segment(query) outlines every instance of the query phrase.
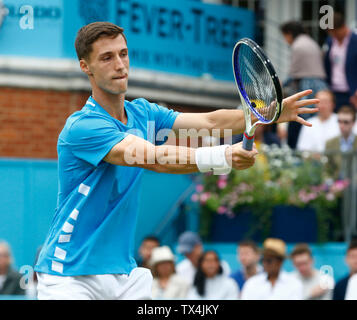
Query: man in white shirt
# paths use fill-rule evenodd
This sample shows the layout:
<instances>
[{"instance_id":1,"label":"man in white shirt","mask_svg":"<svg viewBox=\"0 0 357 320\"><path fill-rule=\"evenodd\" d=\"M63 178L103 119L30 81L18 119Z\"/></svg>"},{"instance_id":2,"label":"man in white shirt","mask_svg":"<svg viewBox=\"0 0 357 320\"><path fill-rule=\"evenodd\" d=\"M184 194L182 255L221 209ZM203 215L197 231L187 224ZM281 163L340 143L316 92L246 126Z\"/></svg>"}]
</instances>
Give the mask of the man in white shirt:
<instances>
[{"instance_id":1,"label":"man in white shirt","mask_svg":"<svg viewBox=\"0 0 357 320\"><path fill-rule=\"evenodd\" d=\"M291 258L297 271L292 274L303 283L304 297L305 300L332 300L332 291L334 287L334 280L331 276L324 273L321 273L313 267L313 259L311 250L307 244L297 244L291 254Z\"/></svg>"},{"instance_id":2,"label":"man in white shirt","mask_svg":"<svg viewBox=\"0 0 357 320\"><path fill-rule=\"evenodd\" d=\"M347 286L345 300L357 300L357 274L354 274L349 280Z\"/></svg>"},{"instance_id":3,"label":"man in white shirt","mask_svg":"<svg viewBox=\"0 0 357 320\"><path fill-rule=\"evenodd\" d=\"M263 245L263 257L262 261L264 272L250 278L244 285L241 297L242 300L303 300L303 285L300 281L290 274L282 270L282 265L286 256L286 246L285 242L279 239L267 238Z\"/></svg>"},{"instance_id":4,"label":"man in white shirt","mask_svg":"<svg viewBox=\"0 0 357 320\"><path fill-rule=\"evenodd\" d=\"M298 139L297 148L300 151L307 151L320 153L325 151L325 145L328 140L337 136L341 133L340 132L337 119L337 115L333 112L335 104L334 100L334 96L332 92L327 90L322 90L324 91L320 91L316 94L316 98L321 100L318 105L319 111L317 115L309 119L313 127L303 127L300 132Z\"/></svg>"}]
</instances>

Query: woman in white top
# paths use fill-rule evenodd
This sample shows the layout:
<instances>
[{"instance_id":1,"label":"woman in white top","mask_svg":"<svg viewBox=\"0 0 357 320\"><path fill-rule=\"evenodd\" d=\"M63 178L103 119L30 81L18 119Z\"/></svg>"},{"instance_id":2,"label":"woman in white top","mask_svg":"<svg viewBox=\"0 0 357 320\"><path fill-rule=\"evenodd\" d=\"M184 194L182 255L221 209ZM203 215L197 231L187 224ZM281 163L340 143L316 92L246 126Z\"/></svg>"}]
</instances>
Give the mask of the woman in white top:
<instances>
[{"instance_id":1,"label":"woman in white top","mask_svg":"<svg viewBox=\"0 0 357 320\"><path fill-rule=\"evenodd\" d=\"M197 270L195 276L193 285L188 294L188 299L203 300L233 300L239 298L239 288L235 281L231 278L223 274L223 270L218 256L215 251L210 250L203 253L199 260Z\"/></svg>"},{"instance_id":2,"label":"woman in white top","mask_svg":"<svg viewBox=\"0 0 357 320\"><path fill-rule=\"evenodd\" d=\"M150 261L151 269L153 274L152 295L152 299L185 299L189 288L188 282L183 278L175 273L175 264L174 266L175 259L174 255L168 246L161 246L153 249Z\"/></svg>"}]
</instances>

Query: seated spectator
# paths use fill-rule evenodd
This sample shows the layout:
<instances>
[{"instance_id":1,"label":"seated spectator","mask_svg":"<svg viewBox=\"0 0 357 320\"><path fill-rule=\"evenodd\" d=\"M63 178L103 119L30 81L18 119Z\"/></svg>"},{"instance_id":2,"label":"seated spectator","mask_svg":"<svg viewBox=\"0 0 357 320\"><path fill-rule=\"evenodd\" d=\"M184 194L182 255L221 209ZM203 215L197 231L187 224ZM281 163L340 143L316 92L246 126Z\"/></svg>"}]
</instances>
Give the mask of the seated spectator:
<instances>
[{"instance_id":1,"label":"seated spectator","mask_svg":"<svg viewBox=\"0 0 357 320\"><path fill-rule=\"evenodd\" d=\"M241 291L246 280L259 273L262 272L262 267L258 263L260 259L260 255L258 246L256 245L254 241L243 241L238 244L237 250L237 256L238 260L243 267L230 275L235 280L238 285Z\"/></svg>"},{"instance_id":2,"label":"seated spectator","mask_svg":"<svg viewBox=\"0 0 357 320\"><path fill-rule=\"evenodd\" d=\"M291 254L291 258L295 267L297 271L293 273L296 277L298 279L302 282L304 292L302 297L306 300L331 300L333 290L334 282L333 278L327 275L321 275L320 272L313 267L313 259L311 250L307 244L298 244L293 250Z\"/></svg>"},{"instance_id":3,"label":"seated spectator","mask_svg":"<svg viewBox=\"0 0 357 320\"><path fill-rule=\"evenodd\" d=\"M0 295L25 295L25 290L20 287L21 274L16 271L11 267L12 263L12 256L10 248L8 243L2 240L0 243Z\"/></svg>"},{"instance_id":4,"label":"seated spectator","mask_svg":"<svg viewBox=\"0 0 357 320\"><path fill-rule=\"evenodd\" d=\"M357 150L357 140L353 130L356 118L356 113L351 107L347 106L342 106L337 113L339 130L340 131L339 135L327 141L325 149L328 158L328 162L326 168L328 173L336 178L343 178L343 173L341 173L343 158L347 159L341 153Z\"/></svg>"},{"instance_id":5,"label":"seated spectator","mask_svg":"<svg viewBox=\"0 0 357 320\"><path fill-rule=\"evenodd\" d=\"M150 235L145 237L142 241L140 246L138 250L139 252L138 266L141 267L150 268L149 262L151 257L152 250L155 248L160 246L160 242L158 238L154 236Z\"/></svg>"},{"instance_id":6,"label":"seated spectator","mask_svg":"<svg viewBox=\"0 0 357 320\"><path fill-rule=\"evenodd\" d=\"M180 235L178 242L177 252L185 256L184 260L177 264L176 269L177 273L182 276L192 285L194 278L197 268L199 259L203 252L203 248L202 241L198 234L190 231L186 231ZM223 261L222 262L223 271L225 275L229 275L231 272L230 268L227 262Z\"/></svg>"},{"instance_id":7,"label":"seated spectator","mask_svg":"<svg viewBox=\"0 0 357 320\"><path fill-rule=\"evenodd\" d=\"M339 135L340 131L339 130L337 119L337 115L333 113L334 105L334 97L332 92L327 90L317 92L315 97L320 100L319 104L317 106L319 110L317 115L310 118L309 121L312 125L312 127L303 126L298 137L297 148L300 151L307 151L320 153L325 151L326 141Z\"/></svg>"},{"instance_id":8,"label":"seated spectator","mask_svg":"<svg viewBox=\"0 0 357 320\"><path fill-rule=\"evenodd\" d=\"M355 275L351 276L349 280L347 285L346 292L345 300L357 300L357 274L353 274Z\"/></svg>"},{"instance_id":9,"label":"seated spectator","mask_svg":"<svg viewBox=\"0 0 357 320\"><path fill-rule=\"evenodd\" d=\"M312 89L314 93L328 88L326 81L326 76L323 64L322 51L319 45L311 36L307 34L301 22L297 21L290 21L283 24L280 28L285 40L291 48L290 66L288 79L284 84L284 90L286 95L290 95L303 90ZM296 148L297 140L301 128L301 124L297 122L291 122L288 124L287 141L289 146L294 149ZM310 117L310 114L307 114L302 116L305 120ZM313 97L308 96L304 99L309 99ZM281 125L280 129L284 127Z\"/></svg>"},{"instance_id":10,"label":"seated spectator","mask_svg":"<svg viewBox=\"0 0 357 320\"><path fill-rule=\"evenodd\" d=\"M174 263L175 258L174 255L168 246L161 246L153 249L150 261L151 269L153 274L152 295L153 299L185 299L189 288L189 285L184 278L180 276L175 273L175 267Z\"/></svg>"},{"instance_id":11,"label":"seated spectator","mask_svg":"<svg viewBox=\"0 0 357 320\"><path fill-rule=\"evenodd\" d=\"M211 250L203 253L198 262L197 270L194 279L193 285L188 294L188 299L201 300L234 300L239 298L239 289L235 281L228 276L223 274L223 269L220 263L219 257L215 251Z\"/></svg>"},{"instance_id":12,"label":"seated spectator","mask_svg":"<svg viewBox=\"0 0 357 320\"><path fill-rule=\"evenodd\" d=\"M286 258L286 246L285 242L279 239L271 238L267 238L263 244L262 261L264 272L256 275L247 280L243 288L241 296L242 300L299 300L303 299L303 287L301 282L292 275L282 270L282 266L285 258Z\"/></svg>"},{"instance_id":13,"label":"seated spectator","mask_svg":"<svg viewBox=\"0 0 357 320\"><path fill-rule=\"evenodd\" d=\"M346 257L346 262L349 268L349 274L347 275L336 283L333 293L333 300L345 300L346 295L346 291L349 279L354 275L357 274L357 240L352 240L347 250Z\"/></svg>"}]
</instances>

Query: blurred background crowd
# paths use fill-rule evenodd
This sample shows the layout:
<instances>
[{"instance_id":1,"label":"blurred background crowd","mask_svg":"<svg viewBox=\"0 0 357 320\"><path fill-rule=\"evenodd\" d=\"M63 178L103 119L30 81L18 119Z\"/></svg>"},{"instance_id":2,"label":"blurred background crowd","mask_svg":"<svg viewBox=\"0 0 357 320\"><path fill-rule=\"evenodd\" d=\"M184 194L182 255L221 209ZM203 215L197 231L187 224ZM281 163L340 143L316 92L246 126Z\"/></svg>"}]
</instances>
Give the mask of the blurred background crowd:
<instances>
[{"instance_id":1,"label":"blurred background crowd","mask_svg":"<svg viewBox=\"0 0 357 320\"><path fill-rule=\"evenodd\" d=\"M270 189L262 189L249 193L251 186L244 180L228 191L238 197L227 199L226 192L236 176L218 178L213 187L222 193L222 197L213 192L209 177L193 176L176 177L147 172L144 177L144 185L137 230L136 249L138 264L153 271L153 299L338 299L357 299L357 122L357 4L355 0L178 0L116 1L112 0L74 1L59 0L49 4L34 0L27 0L27 7L19 0L0 0L0 208L0 295L9 298L34 298L36 293L36 277L32 270L36 254L46 235L56 205L57 187L57 137L69 115L82 107L90 93L87 80L78 68L73 45L76 32L82 25L94 21L109 20L124 27L130 48L131 70L127 100L142 97L171 109L186 112L205 112L223 108L235 108L241 104L232 76L231 55L235 42L243 37L251 37L261 45L271 59L281 81L285 97L305 89L313 89L312 96L320 99L318 114L305 116L314 126L302 127L297 123L260 126L256 132L256 143L259 150L268 156L261 161L269 162L267 145L276 147L285 159L288 153L300 157L304 164L317 160L323 164L317 178L309 171L290 171L292 184L304 179L304 188L297 191L297 201L288 201L288 194L280 203L304 205L302 213L291 216L283 212L279 219L261 214L259 208L268 206ZM267 226L275 222L270 231L256 236L239 228L247 223L247 213L236 204L248 194L244 204L259 216L259 225ZM269 187L276 172L271 167L261 175L264 187ZM307 236L311 228L324 233L323 244L318 236ZM293 193L284 183L285 177L278 195ZM316 218L307 219L309 203L316 212ZM204 144L219 143L219 139L211 137ZM275 160L273 165L282 171L283 163ZM240 141L242 136L234 136L232 143ZM148 23L148 13L152 13L152 24ZM285 231L279 233L276 228L279 224ZM314 161L311 168L318 167Z\"/></svg>"},{"instance_id":2,"label":"blurred background crowd","mask_svg":"<svg viewBox=\"0 0 357 320\"><path fill-rule=\"evenodd\" d=\"M240 266L238 270L232 270L228 262L221 258L218 250L206 249L199 235L191 231L186 231L179 236L177 246L173 249L166 245L162 245L159 238L150 234L144 238L138 249L137 256L138 267L149 268L153 275L152 298L156 300L171 300L175 299L200 300L345 300L357 300L357 238L351 241L346 250L344 260L348 267L348 272L336 282L327 265L317 269L312 251L307 243L296 244L289 253L286 244L283 240L275 238L267 238L263 243L261 249L253 240L244 240L238 243L236 247L235 257ZM0 244L0 294L8 296L22 296L32 299L36 299L36 274L30 272L26 277L12 268L12 254L8 244L4 240ZM286 259L291 259L293 266L293 271L288 272L282 267Z\"/></svg>"}]
</instances>

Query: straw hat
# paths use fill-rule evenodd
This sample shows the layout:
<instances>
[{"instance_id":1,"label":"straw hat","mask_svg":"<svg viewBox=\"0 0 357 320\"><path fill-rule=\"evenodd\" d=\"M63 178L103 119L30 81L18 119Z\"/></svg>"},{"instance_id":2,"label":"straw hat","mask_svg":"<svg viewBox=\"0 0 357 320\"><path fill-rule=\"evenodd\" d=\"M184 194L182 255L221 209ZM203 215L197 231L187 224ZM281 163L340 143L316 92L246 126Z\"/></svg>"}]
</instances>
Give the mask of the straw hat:
<instances>
[{"instance_id":1,"label":"straw hat","mask_svg":"<svg viewBox=\"0 0 357 320\"><path fill-rule=\"evenodd\" d=\"M285 257L286 259L286 245L284 241L276 238L269 238L265 240L263 244L263 255L266 254L273 255L284 259Z\"/></svg>"}]
</instances>

